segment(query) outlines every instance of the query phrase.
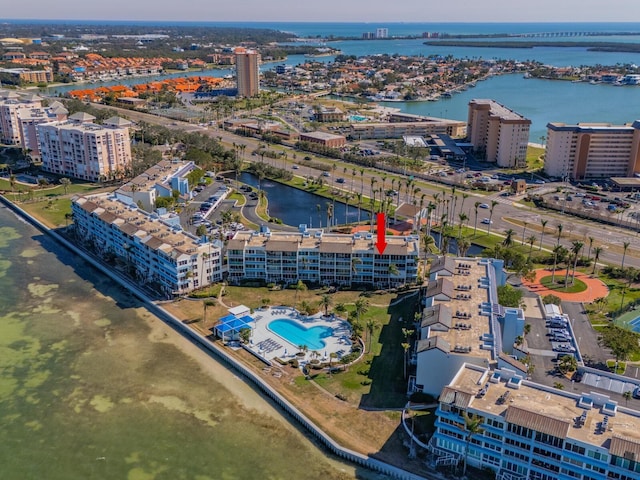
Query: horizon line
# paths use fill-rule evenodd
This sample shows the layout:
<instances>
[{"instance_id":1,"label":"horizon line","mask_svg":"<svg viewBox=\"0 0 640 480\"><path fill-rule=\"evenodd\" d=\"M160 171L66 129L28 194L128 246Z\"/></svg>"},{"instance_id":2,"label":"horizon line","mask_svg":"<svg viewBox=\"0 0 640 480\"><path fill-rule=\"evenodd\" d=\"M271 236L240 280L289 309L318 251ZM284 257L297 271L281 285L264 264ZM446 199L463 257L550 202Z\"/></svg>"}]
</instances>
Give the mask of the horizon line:
<instances>
[{"instance_id":1,"label":"horizon line","mask_svg":"<svg viewBox=\"0 0 640 480\"><path fill-rule=\"evenodd\" d=\"M396 20L392 21L376 20L369 20L347 21L338 20L334 21L330 20L315 21L301 20L185 20L163 19L148 20L136 19L115 19L93 18L74 19L62 18L47 19L41 18L0 18L0 22L18 21L23 22L100 22L130 22L153 23L161 22L178 23L259 23L263 24L284 23L317 24L369 24L374 23L383 24L410 24L414 25L429 24L531 24L633 24L640 25L640 21L627 21L617 20L603 21L599 20L563 21L440 21L436 22L430 21L408 21Z\"/></svg>"}]
</instances>

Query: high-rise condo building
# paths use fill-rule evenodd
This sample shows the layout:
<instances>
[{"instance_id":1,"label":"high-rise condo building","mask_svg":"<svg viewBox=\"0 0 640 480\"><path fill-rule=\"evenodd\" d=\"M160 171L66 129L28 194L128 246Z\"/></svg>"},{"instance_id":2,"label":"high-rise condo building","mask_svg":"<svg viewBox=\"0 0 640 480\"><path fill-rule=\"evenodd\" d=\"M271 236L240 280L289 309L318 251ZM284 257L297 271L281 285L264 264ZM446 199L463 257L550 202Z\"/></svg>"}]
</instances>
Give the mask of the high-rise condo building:
<instances>
[{"instance_id":1,"label":"high-rise condo building","mask_svg":"<svg viewBox=\"0 0 640 480\"><path fill-rule=\"evenodd\" d=\"M38 137L43 170L53 173L94 182L99 182L121 177L131 168L132 158L130 145L129 128L130 122L116 116L104 121L103 125L93 124L94 117L82 111L70 116L68 121L41 124L36 126Z\"/></svg>"},{"instance_id":2,"label":"high-rise condo building","mask_svg":"<svg viewBox=\"0 0 640 480\"><path fill-rule=\"evenodd\" d=\"M545 172L550 176L575 180L581 180L591 178L629 177L640 172L640 121L636 121L632 124L622 125L614 125L606 123L581 123L573 125L569 125L562 123L548 123L547 128L547 143L545 159Z\"/></svg>"},{"instance_id":3,"label":"high-rise condo building","mask_svg":"<svg viewBox=\"0 0 640 480\"><path fill-rule=\"evenodd\" d=\"M258 52L251 50L247 50L243 48L239 48L235 50L236 62L236 74L238 93L238 97L251 97L256 96L259 92L259 56Z\"/></svg>"},{"instance_id":4,"label":"high-rise condo building","mask_svg":"<svg viewBox=\"0 0 640 480\"><path fill-rule=\"evenodd\" d=\"M474 151L489 162L496 163L499 167L521 168L526 166L526 157L531 121L493 100L483 99L474 99L469 102L467 129L467 134L469 141L473 146Z\"/></svg>"}]
</instances>

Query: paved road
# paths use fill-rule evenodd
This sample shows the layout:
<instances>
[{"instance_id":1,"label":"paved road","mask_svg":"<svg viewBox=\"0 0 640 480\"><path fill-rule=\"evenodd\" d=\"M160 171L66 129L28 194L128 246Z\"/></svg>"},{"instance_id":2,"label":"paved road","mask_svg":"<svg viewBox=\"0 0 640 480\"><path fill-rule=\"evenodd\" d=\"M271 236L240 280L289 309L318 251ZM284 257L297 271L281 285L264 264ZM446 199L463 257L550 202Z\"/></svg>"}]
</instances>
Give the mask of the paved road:
<instances>
[{"instance_id":1,"label":"paved road","mask_svg":"<svg viewBox=\"0 0 640 480\"><path fill-rule=\"evenodd\" d=\"M630 246L625 259L625 265L640 268L640 237L637 233L611 226L607 226L555 212L542 211L515 203L516 197L503 197L467 192L469 196L462 207L462 199L458 196L453 223L459 222L459 213L465 213L469 219L467 224L473 228L475 217L474 202L489 203L496 199L490 232L501 233L510 228L515 229L517 242L533 234L539 238L540 232L525 231L507 220L509 218L539 226L542 219L548 220L544 240L544 249L551 249L555 244L554 232L558 224L563 224L565 237L561 239L561 244L570 249L573 238L566 238L573 234L585 240L590 236L604 242L605 249L600 256L601 263L620 264L622 257L621 251L624 242L629 242ZM118 110L123 114L135 121L143 121L185 131L196 131L220 140L230 149L234 144L247 146L244 157L245 161L255 161L261 157L252 157L248 154L262 143L257 139L239 136L223 130L198 126L140 112L93 104L97 108L107 108ZM356 193L362 192L365 197L371 196L371 179L375 178L377 182L373 187L377 189L382 186L382 176L386 175L385 188L392 188L391 178L398 178L402 176L366 168L364 174L360 176L360 166L340 163L340 167L332 171L329 180L332 186ZM287 159L270 159L265 156L264 161L279 167L296 164L300 166L294 173L300 177L310 176L315 178L321 175L321 171L305 166L303 158L306 154L285 146L279 147L290 151ZM422 194L426 194L425 205L435 193L442 198L451 198L450 189L446 186L419 181L416 185L422 189L417 195L418 203ZM482 218L489 217L489 210L479 209L478 214L478 231L486 231L489 227L480 223ZM560 182L537 187L541 192L565 185ZM395 202L410 201L404 187ZM339 177L345 178L345 184L336 184L335 179ZM336 160L322 159L328 165L336 164ZM607 248L615 245L619 251L613 252ZM355 169L357 173L355 177L350 173ZM342 164L348 169L345 174ZM298 159L293 159L294 153Z\"/></svg>"}]
</instances>

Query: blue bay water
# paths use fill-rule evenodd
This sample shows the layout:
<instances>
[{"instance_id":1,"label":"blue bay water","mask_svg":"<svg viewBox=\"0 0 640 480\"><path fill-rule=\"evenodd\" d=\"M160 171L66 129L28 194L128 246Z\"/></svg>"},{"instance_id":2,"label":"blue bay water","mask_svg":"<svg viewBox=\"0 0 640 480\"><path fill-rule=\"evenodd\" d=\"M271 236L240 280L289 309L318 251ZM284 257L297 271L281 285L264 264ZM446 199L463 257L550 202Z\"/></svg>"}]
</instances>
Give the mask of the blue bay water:
<instances>
[{"instance_id":1,"label":"blue bay water","mask_svg":"<svg viewBox=\"0 0 640 480\"><path fill-rule=\"evenodd\" d=\"M474 98L492 98L532 120L530 141L537 142L546 132L546 124L550 122L594 122L629 123L639 118L640 87L618 87L533 79L525 80L517 74L490 78L484 82L478 82L477 87L455 95L452 99L435 102L393 102L386 105L398 108L405 112L466 120L468 101ZM271 23L244 23L240 22L206 23L184 23L180 25L238 26L275 29L292 33L301 37L359 37L364 32L380 27L388 27L390 36L419 35L425 32L446 32L452 34L467 34L557 32L640 32L640 23L505 23L501 24L447 23ZM344 54L360 56L376 54L429 55L452 55L457 58L468 58L534 60L553 66L640 64L640 53L608 52L592 52L580 47L540 47L531 49L451 47L424 45L424 39L391 39L385 40L344 40L325 43L341 50ZM550 37L546 40L589 41L640 41L638 36L584 36L580 37ZM225 76L233 72L226 68L199 72L179 73L161 77L166 78L199 75ZM107 85L144 83L150 79L138 77L103 83ZM56 95L80 87L75 84L49 88L46 93ZM307 60L301 55L292 55L284 63L297 66ZM314 61L331 62L335 57L314 57ZM262 70L272 69L275 64L263 64ZM132 24L141 22L116 22ZM160 25L156 22L147 25Z\"/></svg>"}]
</instances>

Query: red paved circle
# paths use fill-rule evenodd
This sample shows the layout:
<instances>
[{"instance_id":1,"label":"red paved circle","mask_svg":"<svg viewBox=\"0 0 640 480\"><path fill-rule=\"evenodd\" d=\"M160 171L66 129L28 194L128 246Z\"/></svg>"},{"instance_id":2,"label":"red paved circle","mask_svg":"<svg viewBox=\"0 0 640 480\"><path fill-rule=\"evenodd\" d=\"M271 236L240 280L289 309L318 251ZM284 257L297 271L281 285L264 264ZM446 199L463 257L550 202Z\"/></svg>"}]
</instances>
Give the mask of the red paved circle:
<instances>
[{"instance_id":1,"label":"red paved circle","mask_svg":"<svg viewBox=\"0 0 640 480\"><path fill-rule=\"evenodd\" d=\"M541 296L545 296L549 294L555 295L563 300L577 302L584 302L589 303L599 298L608 296L609 291L607 287L602 281L587 274L576 272L575 277L585 283L587 287L584 291L576 293L569 293L550 289L544 286L540 282L541 279L552 275L551 269L539 269L535 271L535 279L532 281L523 280L523 285L527 287L530 291L534 292ZM556 278L564 278L567 270L556 270Z\"/></svg>"}]
</instances>

